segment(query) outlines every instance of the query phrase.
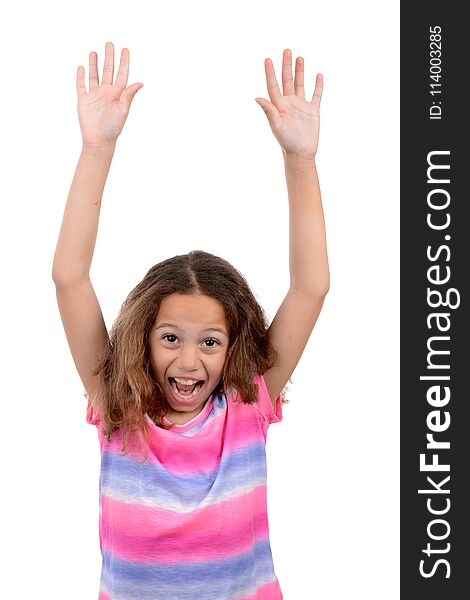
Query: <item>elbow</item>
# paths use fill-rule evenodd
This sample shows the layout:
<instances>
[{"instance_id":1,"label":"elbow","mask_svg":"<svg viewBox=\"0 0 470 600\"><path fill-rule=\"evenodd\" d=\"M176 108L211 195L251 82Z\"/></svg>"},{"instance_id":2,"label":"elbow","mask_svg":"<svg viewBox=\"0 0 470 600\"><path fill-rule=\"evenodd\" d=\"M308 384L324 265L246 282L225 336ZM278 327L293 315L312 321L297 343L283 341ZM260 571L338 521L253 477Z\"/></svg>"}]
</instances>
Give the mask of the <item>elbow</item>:
<instances>
[{"instance_id":1,"label":"elbow","mask_svg":"<svg viewBox=\"0 0 470 600\"><path fill-rule=\"evenodd\" d=\"M53 281L56 285L62 283L64 279L64 275L53 269L51 273L52 279Z\"/></svg>"},{"instance_id":2,"label":"elbow","mask_svg":"<svg viewBox=\"0 0 470 600\"><path fill-rule=\"evenodd\" d=\"M90 280L89 274L89 270L83 269L78 269L72 270L61 265L54 263L51 274L53 282L57 285L61 286L65 285L81 283L88 283Z\"/></svg>"},{"instance_id":3,"label":"elbow","mask_svg":"<svg viewBox=\"0 0 470 600\"><path fill-rule=\"evenodd\" d=\"M328 278L321 282L322 283L317 283L314 287L313 293L318 296L320 297L324 297L328 294L330 287L330 283L329 276Z\"/></svg>"},{"instance_id":4,"label":"elbow","mask_svg":"<svg viewBox=\"0 0 470 600\"><path fill-rule=\"evenodd\" d=\"M313 286L304 287L300 288L301 287L291 285L291 289L297 292L314 299L325 298L330 288L329 281L319 285L318 282Z\"/></svg>"},{"instance_id":5,"label":"elbow","mask_svg":"<svg viewBox=\"0 0 470 600\"><path fill-rule=\"evenodd\" d=\"M315 299L325 298L328 293L330 288L330 278L328 269L320 275L317 272L317 276L313 275L308 278L304 278L304 281L300 280L292 281L292 277L290 287L296 291Z\"/></svg>"},{"instance_id":6,"label":"elbow","mask_svg":"<svg viewBox=\"0 0 470 600\"><path fill-rule=\"evenodd\" d=\"M315 297L320 298L325 298L329 291L329 283L327 286L323 286L317 289L312 292Z\"/></svg>"}]
</instances>

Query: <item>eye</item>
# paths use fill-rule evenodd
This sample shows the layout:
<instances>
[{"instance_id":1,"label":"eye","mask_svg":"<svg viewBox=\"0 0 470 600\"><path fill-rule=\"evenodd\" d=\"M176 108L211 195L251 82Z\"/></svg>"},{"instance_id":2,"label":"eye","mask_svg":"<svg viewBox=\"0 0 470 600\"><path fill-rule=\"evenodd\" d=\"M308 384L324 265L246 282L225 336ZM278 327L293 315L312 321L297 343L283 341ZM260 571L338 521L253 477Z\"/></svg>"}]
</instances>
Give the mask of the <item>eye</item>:
<instances>
[{"instance_id":1,"label":"eye","mask_svg":"<svg viewBox=\"0 0 470 600\"><path fill-rule=\"evenodd\" d=\"M208 342L214 342L214 345L207 346L205 347L213 348L217 345L220 345L220 342L217 340L213 338L209 338L203 341Z\"/></svg>"},{"instance_id":2,"label":"eye","mask_svg":"<svg viewBox=\"0 0 470 600\"><path fill-rule=\"evenodd\" d=\"M167 334L163 336L162 335L162 339L168 338L175 338L176 340L176 336L172 334ZM170 341L168 342L172 343L169 339L166 341Z\"/></svg>"},{"instance_id":3,"label":"eye","mask_svg":"<svg viewBox=\"0 0 470 600\"><path fill-rule=\"evenodd\" d=\"M203 343L207 343L206 348L213 348L221 344L220 343L219 341L213 338L209 338L203 341ZM172 344L177 340L177 336L173 334L165 334L162 338L162 339L166 339L170 344Z\"/></svg>"}]
</instances>

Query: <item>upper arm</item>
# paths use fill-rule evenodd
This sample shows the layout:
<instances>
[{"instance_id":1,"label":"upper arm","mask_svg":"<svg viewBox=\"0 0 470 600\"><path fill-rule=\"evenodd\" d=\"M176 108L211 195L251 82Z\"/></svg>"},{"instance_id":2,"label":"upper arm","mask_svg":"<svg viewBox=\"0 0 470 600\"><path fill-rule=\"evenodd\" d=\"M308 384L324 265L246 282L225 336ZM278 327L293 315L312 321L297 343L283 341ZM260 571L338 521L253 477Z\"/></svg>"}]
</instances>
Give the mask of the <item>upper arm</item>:
<instances>
[{"instance_id":1,"label":"upper arm","mask_svg":"<svg viewBox=\"0 0 470 600\"><path fill-rule=\"evenodd\" d=\"M303 292L290 288L278 310L268 330L268 334L271 342L278 354L278 360L275 365L264 374L265 381L270 398L273 403L291 376L301 356L324 303L325 295Z\"/></svg>"},{"instance_id":2,"label":"upper arm","mask_svg":"<svg viewBox=\"0 0 470 600\"><path fill-rule=\"evenodd\" d=\"M100 307L91 282L87 281L72 283L63 283L55 282L57 300L62 321L69 346L76 367L86 391L89 395L93 389L96 378L93 374L109 341L109 337Z\"/></svg>"}]
</instances>

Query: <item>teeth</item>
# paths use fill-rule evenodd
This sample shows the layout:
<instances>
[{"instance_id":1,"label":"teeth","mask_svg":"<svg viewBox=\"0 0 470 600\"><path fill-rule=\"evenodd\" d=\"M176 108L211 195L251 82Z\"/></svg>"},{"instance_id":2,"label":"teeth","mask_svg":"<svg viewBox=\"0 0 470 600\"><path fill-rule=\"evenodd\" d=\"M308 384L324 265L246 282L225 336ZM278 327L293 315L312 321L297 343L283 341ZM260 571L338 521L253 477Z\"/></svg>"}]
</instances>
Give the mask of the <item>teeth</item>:
<instances>
[{"instance_id":1,"label":"teeth","mask_svg":"<svg viewBox=\"0 0 470 600\"><path fill-rule=\"evenodd\" d=\"M177 382L182 384L185 385L192 385L198 381L197 379L190 379L174 378Z\"/></svg>"},{"instance_id":2,"label":"teeth","mask_svg":"<svg viewBox=\"0 0 470 600\"><path fill-rule=\"evenodd\" d=\"M185 400L190 399L194 397L198 394L200 389L201 389L202 385L201 383L197 384L193 392L192 392L188 394L183 394L178 391L175 381L171 381L171 387L173 391L174 394L178 397Z\"/></svg>"}]
</instances>

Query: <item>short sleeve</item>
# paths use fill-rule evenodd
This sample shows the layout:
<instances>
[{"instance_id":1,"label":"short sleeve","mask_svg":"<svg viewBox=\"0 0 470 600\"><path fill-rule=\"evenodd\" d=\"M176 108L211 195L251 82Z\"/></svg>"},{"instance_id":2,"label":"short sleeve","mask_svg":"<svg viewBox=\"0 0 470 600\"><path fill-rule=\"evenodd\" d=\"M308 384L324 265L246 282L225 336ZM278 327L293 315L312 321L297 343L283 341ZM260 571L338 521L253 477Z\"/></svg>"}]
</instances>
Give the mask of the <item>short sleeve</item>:
<instances>
[{"instance_id":1,"label":"short sleeve","mask_svg":"<svg viewBox=\"0 0 470 600\"><path fill-rule=\"evenodd\" d=\"M265 380L263 375L257 375L253 381L258 385L258 398L256 404L258 411L260 412L267 422L267 427L269 424L282 421L282 403L280 393L275 400L274 410L266 385Z\"/></svg>"},{"instance_id":2,"label":"short sleeve","mask_svg":"<svg viewBox=\"0 0 470 600\"><path fill-rule=\"evenodd\" d=\"M86 396L88 401L86 413L86 419L87 423L95 425L99 428L100 422L100 414L98 409L94 409L91 403L89 396L85 393L85 397Z\"/></svg>"},{"instance_id":3,"label":"short sleeve","mask_svg":"<svg viewBox=\"0 0 470 600\"><path fill-rule=\"evenodd\" d=\"M90 399L86 393L85 394L88 401L87 405L86 416L86 422L90 424L95 425L97 429L100 446L100 450L102 453L105 439L102 430L102 425L100 417L100 413L98 409L93 408Z\"/></svg>"}]
</instances>

